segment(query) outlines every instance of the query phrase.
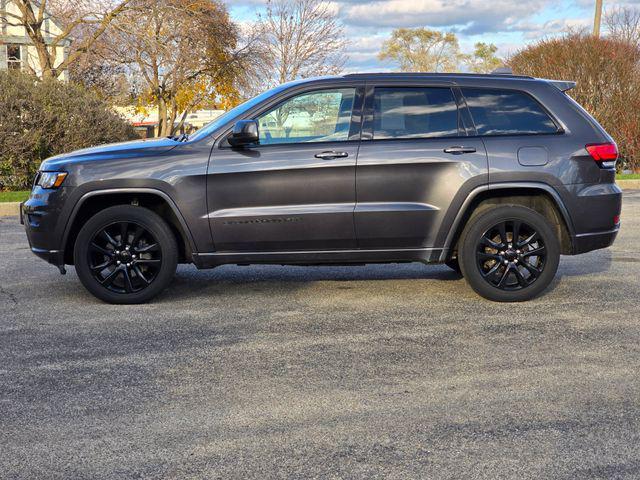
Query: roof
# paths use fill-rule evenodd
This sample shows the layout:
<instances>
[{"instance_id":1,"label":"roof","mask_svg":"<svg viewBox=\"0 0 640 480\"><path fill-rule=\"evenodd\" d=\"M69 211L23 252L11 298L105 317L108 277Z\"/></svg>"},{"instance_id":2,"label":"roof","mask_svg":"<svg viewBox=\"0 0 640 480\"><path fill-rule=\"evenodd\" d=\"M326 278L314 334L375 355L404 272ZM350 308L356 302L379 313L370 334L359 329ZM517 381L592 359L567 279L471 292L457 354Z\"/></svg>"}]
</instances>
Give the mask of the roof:
<instances>
[{"instance_id":1,"label":"roof","mask_svg":"<svg viewBox=\"0 0 640 480\"><path fill-rule=\"evenodd\" d=\"M341 75L317 77L296 80L283 85L284 86L289 86L308 83L321 82L324 80L352 80L356 79L366 81L375 81L380 79L401 81L404 80L423 80L436 79L444 82L457 83L463 86L473 85L474 80L483 80L490 84L494 84L506 82L539 82L551 84L562 91L570 90L576 86L575 82L562 80L546 79L523 75L516 75L509 73L491 73L487 74L471 73L445 73L423 72L371 72L369 73L352 73Z\"/></svg>"}]
</instances>

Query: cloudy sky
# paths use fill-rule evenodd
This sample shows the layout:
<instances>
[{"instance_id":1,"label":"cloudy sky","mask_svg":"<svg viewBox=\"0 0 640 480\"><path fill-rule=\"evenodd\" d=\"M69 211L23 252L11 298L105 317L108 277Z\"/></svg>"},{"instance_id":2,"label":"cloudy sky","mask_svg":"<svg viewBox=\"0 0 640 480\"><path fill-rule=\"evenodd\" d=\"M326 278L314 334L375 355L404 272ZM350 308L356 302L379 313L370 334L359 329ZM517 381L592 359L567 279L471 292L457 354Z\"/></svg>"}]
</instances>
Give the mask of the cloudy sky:
<instances>
[{"instance_id":1,"label":"cloudy sky","mask_svg":"<svg viewBox=\"0 0 640 480\"><path fill-rule=\"evenodd\" d=\"M480 41L494 43L499 47L499 53L505 55L514 52L524 45L546 36L556 35L567 28L592 28L595 0L333 0L332 3L344 24L350 43L347 71L379 71L393 69L394 65L380 61L376 58L382 42L393 28L404 27L425 27L446 31L454 31L458 35L463 52L471 52L475 43ZM251 22L263 8L263 0L226 0L232 17L241 22ZM610 0L604 0L605 8L611 8L615 4ZM635 3L640 7L640 0L623 0L626 4Z\"/></svg>"}]
</instances>

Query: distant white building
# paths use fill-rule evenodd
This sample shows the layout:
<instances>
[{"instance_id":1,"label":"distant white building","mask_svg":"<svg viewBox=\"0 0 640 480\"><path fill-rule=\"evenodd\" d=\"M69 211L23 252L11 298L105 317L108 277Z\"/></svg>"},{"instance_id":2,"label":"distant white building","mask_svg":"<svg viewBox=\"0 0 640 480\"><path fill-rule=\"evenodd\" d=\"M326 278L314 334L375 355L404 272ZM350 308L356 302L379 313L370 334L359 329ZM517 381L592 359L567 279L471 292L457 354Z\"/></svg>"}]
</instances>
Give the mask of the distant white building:
<instances>
[{"instance_id":1,"label":"distant white building","mask_svg":"<svg viewBox=\"0 0 640 480\"><path fill-rule=\"evenodd\" d=\"M16 26L17 21L12 15L20 15L18 8L11 0L0 0L0 70L16 69L34 73L41 77L41 71L36 50L32 43L23 26ZM52 39L62 31L58 22L46 12L42 30L46 43L51 43ZM68 55L71 42L66 38L55 47L55 66L60 65ZM60 75L59 79L68 80L68 72L64 71ZM50 46L50 52L54 48Z\"/></svg>"},{"instance_id":2,"label":"distant white building","mask_svg":"<svg viewBox=\"0 0 640 480\"><path fill-rule=\"evenodd\" d=\"M139 135L143 138L151 138L157 136L158 118L158 113L157 108L150 108L144 113L137 112L134 107L115 107L117 113L131 124ZM183 126L178 133L189 133L195 131L214 120L225 112L224 110L217 110L213 109L209 110L204 109L188 113ZM182 118L181 113L177 118L176 123Z\"/></svg>"}]
</instances>

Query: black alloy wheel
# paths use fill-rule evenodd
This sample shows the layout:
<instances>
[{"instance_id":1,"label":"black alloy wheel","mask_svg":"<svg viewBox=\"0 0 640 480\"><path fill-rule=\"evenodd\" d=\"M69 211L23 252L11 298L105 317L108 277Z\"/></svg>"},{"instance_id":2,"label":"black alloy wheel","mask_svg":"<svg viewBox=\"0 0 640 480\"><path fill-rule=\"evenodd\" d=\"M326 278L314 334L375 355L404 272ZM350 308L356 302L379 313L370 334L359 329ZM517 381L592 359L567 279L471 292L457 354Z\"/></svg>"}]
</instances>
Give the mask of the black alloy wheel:
<instances>
[{"instance_id":1,"label":"black alloy wheel","mask_svg":"<svg viewBox=\"0 0 640 480\"><path fill-rule=\"evenodd\" d=\"M175 273L178 260L178 250L176 236L167 223L156 213L143 207L128 205L117 205L98 212L85 223L75 240L74 253L75 268L80 280L90 293L104 301L117 304L129 304L144 303L157 295L169 285Z\"/></svg>"},{"instance_id":2,"label":"black alloy wheel","mask_svg":"<svg viewBox=\"0 0 640 480\"><path fill-rule=\"evenodd\" d=\"M503 221L488 229L478 241L476 253L477 265L484 279L493 286L502 290L517 290L528 287L541 276L545 267L546 249L544 242L534 227L522 221L516 219Z\"/></svg>"},{"instance_id":3,"label":"black alloy wheel","mask_svg":"<svg viewBox=\"0 0 640 480\"><path fill-rule=\"evenodd\" d=\"M548 218L533 209L520 205L503 204L482 209L469 220L463 231L458 244L458 258L462 273L473 290L483 297L493 301L506 302L526 301L542 293L551 283L558 268L561 248L554 219Z\"/></svg>"},{"instance_id":4,"label":"black alloy wheel","mask_svg":"<svg viewBox=\"0 0 640 480\"><path fill-rule=\"evenodd\" d=\"M97 232L92 239L88 251L88 263L93 276L102 286L115 293L135 293L147 288L156 278L161 269L162 255L159 245L153 234L142 226L134 222L120 221L106 226Z\"/></svg>"}]
</instances>

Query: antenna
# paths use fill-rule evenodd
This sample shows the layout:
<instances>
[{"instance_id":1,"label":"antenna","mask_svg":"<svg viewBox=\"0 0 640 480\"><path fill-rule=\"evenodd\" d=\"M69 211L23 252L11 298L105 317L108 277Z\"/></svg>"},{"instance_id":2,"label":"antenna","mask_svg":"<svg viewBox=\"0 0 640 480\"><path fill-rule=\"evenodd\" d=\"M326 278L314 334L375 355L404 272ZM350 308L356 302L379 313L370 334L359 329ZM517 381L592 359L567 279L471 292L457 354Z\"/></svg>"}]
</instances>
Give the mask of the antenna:
<instances>
[{"instance_id":1,"label":"antenna","mask_svg":"<svg viewBox=\"0 0 640 480\"><path fill-rule=\"evenodd\" d=\"M491 74L498 75L513 75L513 70L509 67L504 66L496 69L491 72Z\"/></svg>"}]
</instances>

